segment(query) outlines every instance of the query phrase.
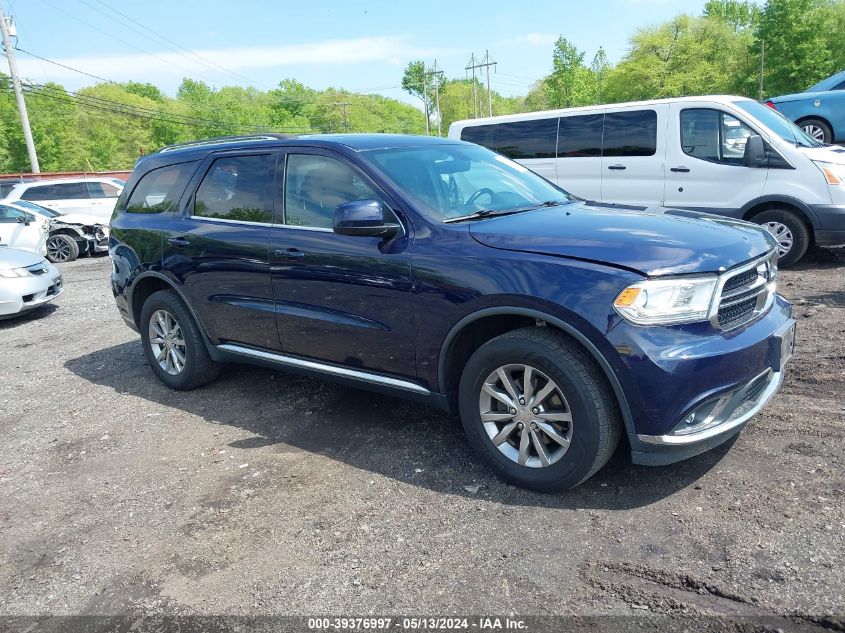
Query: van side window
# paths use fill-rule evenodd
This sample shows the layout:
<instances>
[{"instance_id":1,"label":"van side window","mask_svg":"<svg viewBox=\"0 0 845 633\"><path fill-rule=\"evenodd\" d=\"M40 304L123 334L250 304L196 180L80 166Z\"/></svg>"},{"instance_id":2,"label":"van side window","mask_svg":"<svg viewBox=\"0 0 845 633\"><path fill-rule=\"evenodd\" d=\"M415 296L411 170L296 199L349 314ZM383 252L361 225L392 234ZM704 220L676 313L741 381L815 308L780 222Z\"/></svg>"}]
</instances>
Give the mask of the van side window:
<instances>
[{"instance_id":1,"label":"van side window","mask_svg":"<svg viewBox=\"0 0 845 633\"><path fill-rule=\"evenodd\" d=\"M172 210L177 203L187 184L187 180L196 166L196 162L187 162L154 169L143 176L135 187L127 203L126 213L159 213Z\"/></svg>"},{"instance_id":2,"label":"van side window","mask_svg":"<svg viewBox=\"0 0 845 633\"><path fill-rule=\"evenodd\" d=\"M557 157L600 157L602 152L602 139L604 119L604 114L594 114L592 115L584 115L561 117L559 122L557 152Z\"/></svg>"},{"instance_id":3,"label":"van side window","mask_svg":"<svg viewBox=\"0 0 845 633\"><path fill-rule=\"evenodd\" d=\"M614 157L651 156L656 153L657 135L657 116L655 110L638 110L636 111L610 112L605 115L603 146L603 155Z\"/></svg>"},{"instance_id":4,"label":"van side window","mask_svg":"<svg viewBox=\"0 0 845 633\"><path fill-rule=\"evenodd\" d=\"M751 129L731 115L717 110L701 108L683 109L680 114L680 125L681 145L684 153L693 157L712 162L740 165L742 164L747 138L753 133Z\"/></svg>"},{"instance_id":5,"label":"van side window","mask_svg":"<svg viewBox=\"0 0 845 633\"><path fill-rule=\"evenodd\" d=\"M38 186L32 186L23 191L20 197L22 200L33 201L41 201L54 199L52 192L52 186L48 185L40 185Z\"/></svg>"},{"instance_id":6,"label":"van side window","mask_svg":"<svg viewBox=\"0 0 845 633\"><path fill-rule=\"evenodd\" d=\"M554 158L556 154L556 147L558 118L551 118L528 120L490 125L473 126L462 129L461 139L482 145L512 159Z\"/></svg>"},{"instance_id":7,"label":"van side window","mask_svg":"<svg viewBox=\"0 0 845 633\"><path fill-rule=\"evenodd\" d=\"M275 156L271 154L246 156L236 156L219 158L213 162L197 190L195 200L194 215L209 218L268 223L272 222L273 198L271 183L275 164Z\"/></svg>"}]
</instances>

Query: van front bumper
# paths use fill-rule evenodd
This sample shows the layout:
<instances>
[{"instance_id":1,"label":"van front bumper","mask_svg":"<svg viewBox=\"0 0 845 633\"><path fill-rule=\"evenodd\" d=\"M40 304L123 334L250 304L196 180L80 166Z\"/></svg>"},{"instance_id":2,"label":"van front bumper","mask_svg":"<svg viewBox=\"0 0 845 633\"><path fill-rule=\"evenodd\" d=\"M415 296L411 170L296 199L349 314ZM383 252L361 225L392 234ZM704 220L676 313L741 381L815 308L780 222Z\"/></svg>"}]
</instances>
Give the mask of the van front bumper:
<instances>
[{"instance_id":1,"label":"van front bumper","mask_svg":"<svg viewBox=\"0 0 845 633\"><path fill-rule=\"evenodd\" d=\"M814 231L815 243L818 246L828 247L833 246L845 246L845 205L841 204L832 204L828 205L811 205L811 209L815 214L818 220L819 228Z\"/></svg>"}]
</instances>

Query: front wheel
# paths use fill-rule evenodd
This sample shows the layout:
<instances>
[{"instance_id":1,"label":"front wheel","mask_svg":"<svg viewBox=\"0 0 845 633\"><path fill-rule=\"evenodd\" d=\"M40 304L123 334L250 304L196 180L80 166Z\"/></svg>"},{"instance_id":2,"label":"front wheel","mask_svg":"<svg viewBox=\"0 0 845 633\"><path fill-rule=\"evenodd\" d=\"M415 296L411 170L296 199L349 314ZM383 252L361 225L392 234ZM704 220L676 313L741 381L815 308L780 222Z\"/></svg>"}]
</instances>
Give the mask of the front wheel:
<instances>
[{"instance_id":1,"label":"front wheel","mask_svg":"<svg viewBox=\"0 0 845 633\"><path fill-rule=\"evenodd\" d=\"M770 209L753 216L752 221L762 226L774 237L778 244L778 266L787 267L793 265L801 259L807 251L810 241L810 235L809 230L803 221L794 213L785 209Z\"/></svg>"},{"instance_id":2,"label":"front wheel","mask_svg":"<svg viewBox=\"0 0 845 633\"><path fill-rule=\"evenodd\" d=\"M170 388L178 390L191 390L215 379L219 371L219 365L210 358L201 333L190 312L177 294L171 290L163 290L150 295L144 303L139 324L145 356L156 375Z\"/></svg>"},{"instance_id":3,"label":"front wheel","mask_svg":"<svg viewBox=\"0 0 845 633\"><path fill-rule=\"evenodd\" d=\"M617 403L602 373L589 356L573 341L561 333L545 328L525 328L504 334L489 341L476 351L465 366L460 383L459 400L461 419L469 441L501 477L516 485L544 492L555 492L573 487L590 477L606 463L618 444L621 434L621 423Z\"/></svg>"},{"instance_id":4,"label":"front wheel","mask_svg":"<svg viewBox=\"0 0 845 633\"><path fill-rule=\"evenodd\" d=\"M77 242L70 236L63 234L56 234L49 236L46 245L47 251L46 258L52 263L63 263L73 261L79 256L79 248Z\"/></svg>"}]
</instances>

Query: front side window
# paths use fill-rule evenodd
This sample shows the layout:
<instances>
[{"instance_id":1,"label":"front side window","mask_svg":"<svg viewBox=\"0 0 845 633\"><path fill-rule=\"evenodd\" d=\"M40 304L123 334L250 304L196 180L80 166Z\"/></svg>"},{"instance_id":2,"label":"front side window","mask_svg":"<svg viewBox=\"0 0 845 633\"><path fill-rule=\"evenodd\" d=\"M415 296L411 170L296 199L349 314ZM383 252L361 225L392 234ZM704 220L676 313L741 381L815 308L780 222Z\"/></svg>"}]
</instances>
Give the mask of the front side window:
<instances>
[{"instance_id":1,"label":"front side window","mask_svg":"<svg viewBox=\"0 0 845 633\"><path fill-rule=\"evenodd\" d=\"M377 150L364 153L365 158L372 161L414 202L421 212L437 222L466 215L482 210L487 210L498 213L537 208L545 205L569 202L571 198L562 190L516 162L478 146L445 144L434 147L417 147Z\"/></svg>"},{"instance_id":2,"label":"front side window","mask_svg":"<svg viewBox=\"0 0 845 633\"><path fill-rule=\"evenodd\" d=\"M271 154L225 157L214 161L205 176L196 193L194 215L209 218L268 223L272 222L273 207L272 200L272 178L275 165L275 156Z\"/></svg>"},{"instance_id":3,"label":"front side window","mask_svg":"<svg viewBox=\"0 0 845 633\"><path fill-rule=\"evenodd\" d=\"M706 161L738 165L742 164L747 139L754 133L748 126L730 114L712 109L695 108L682 110L680 115L681 141L682 150L689 155Z\"/></svg>"},{"instance_id":4,"label":"front side window","mask_svg":"<svg viewBox=\"0 0 845 633\"><path fill-rule=\"evenodd\" d=\"M550 118L518 121L498 124L466 127L462 130L461 139L484 146L508 157L516 160L551 158L555 158L558 118Z\"/></svg>"},{"instance_id":5,"label":"front side window","mask_svg":"<svg viewBox=\"0 0 845 633\"><path fill-rule=\"evenodd\" d=\"M657 116L655 110L639 110L635 111L611 112L605 115L603 146L603 155L610 157L622 157L651 156L656 153L657 135Z\"/></svg>"},{"instance_id":6,"label":"front side window","mask_svg":"<svg viewBox=\"0 0 845 633\"><path fill-rule=\"evenodd\" d=\"M0 222L5 224L21 222L22 219L26 219L26 215L25 212L4 205L0 205Z\"/></svg>"},{"instance_id":7,"label":"front side window","mask_svg":"<svg viewBox=\"0 0 845 633\"><path fill-rule=\"evenodd\" d=\"M187 162L154 169L143 176L134 189L127 203L126 213L142 213L146 214L159 213L173 210L185 188L187 181L195 168L196 162Z\"/></svg>"},{"instance_id":8,"label":"front side window","mask_svg":"<svg viewBox=\"0 0 845 633\"><path fill-rule=\"evenodd\" d=\"M330 229L333 227L335 208L342 203L359 200L375 200L382 201L382 197L349 166L336 159L325 156L308 154L289 154L286 161L284 192L285 225Z\"/></svg>"}]
</instances>

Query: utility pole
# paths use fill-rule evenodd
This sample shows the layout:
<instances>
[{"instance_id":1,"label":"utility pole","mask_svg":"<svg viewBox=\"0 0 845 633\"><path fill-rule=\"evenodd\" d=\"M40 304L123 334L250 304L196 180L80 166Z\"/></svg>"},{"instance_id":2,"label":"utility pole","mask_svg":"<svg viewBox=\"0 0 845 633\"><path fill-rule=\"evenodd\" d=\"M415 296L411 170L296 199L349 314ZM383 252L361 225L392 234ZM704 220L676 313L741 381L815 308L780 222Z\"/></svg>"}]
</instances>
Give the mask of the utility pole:
<instances>
[{"instance_id":1,"label":"utility pole","mask_svg":"<svg viewBox=\"0 0 845 633\"><path fill-rule=\"evenodd\" d=\"M437 115L437 128L438 136L442 136L441 121L441 115L439 93L439 85L444 71L437 69L437 62L435 58L434 66L432 70L426 73L424 71L424 80L427 84L427 76L433 76L435 82L434 86L435 94L435 104Z\"/></svg>"},{"instance_id":2,"label":"utility pole","mask_svg":"<svg viewBox=\"0 0 845 633\"><path fill-rule=\"evenodd\" d=\"M477 68L476 61L475 57L473 52L465 70L472 72L472 82L473 104L473 118L478 118L478 105L476 85L475 70Z\"/></svg>"},{"instance_id":3,"label":"utility pole","mask_svg":"<svg viewBox=\"0 0 845 633\"><path fill-rule=\"evenodd\" d=\"M765 57L765 40L761 40L761 66L760 70L759 93L759 100L762 101L764 97L764 79Z\"/></svg>"},{"instance_id":4,"label":"utility pole","mask_svg":"<svg viewBox=\"0 0 845 633\"><path fill-rule=\"evenodd\" d=\"M476 91L475 70L484 68L486 72L487 94L488 116L492 116L492 105L489 68L497 66L497 62L490 60L489 51L485 51L485 55L483 59L478 62L473 54L466 70L472 70L473 92L475 104L475 116L478 116L478 107L476 95Z\"/></svg>"},{"instance_id":5,"label":"utility pole","mask_svg":"<svg viewBox=\"0 0 845 633\"><path fill-rule=\"evenodd\" d=\"M347 108L352 105L351 102L337 102L332 105L337 106L342 108L343 121L343 125L344 131L349 132L350 129Z\"/></svg>"},{"instance_id":6,"label":"utility pole","mask_svg":"<svg viewBox=\"0 0 845 633\"><path fill-rule=\"evenodd\" d=\"M425 116L425 123L426 135L430 135L430 126L429 111L427 90L428 76L426 70L425 63L423 62L422 74L424 110Z\"/></svg>"},{"instance_id":7,"label":"utility pole","mask_svg":"<svg viewBox=\"0 0 845 633\"><path fill-rule=\"evenodd\" d=\"M13 48L10 40L9 25L0 5L0 31L2 31L2 40L8 61L11 76L21 120L22 127L30 162L32 173L40 173L40 168L33 140L24 97L22 90Z\"/></svg>"}]
</instances>

